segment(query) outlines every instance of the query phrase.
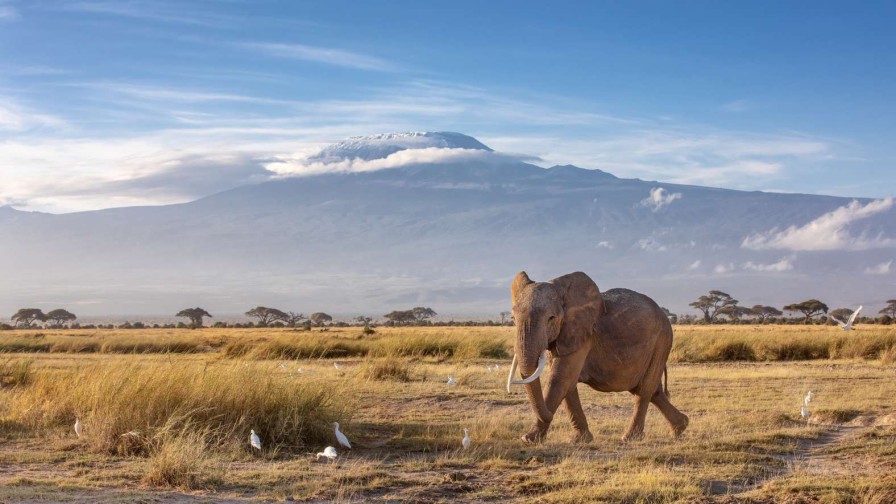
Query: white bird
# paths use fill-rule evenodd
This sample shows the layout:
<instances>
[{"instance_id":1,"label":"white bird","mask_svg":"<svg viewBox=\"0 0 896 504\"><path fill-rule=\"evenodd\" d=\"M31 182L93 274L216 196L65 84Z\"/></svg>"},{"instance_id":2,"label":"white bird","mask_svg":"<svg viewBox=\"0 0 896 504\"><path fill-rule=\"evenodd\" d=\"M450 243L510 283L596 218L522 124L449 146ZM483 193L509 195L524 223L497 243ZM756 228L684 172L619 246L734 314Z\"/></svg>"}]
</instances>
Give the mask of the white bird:
<instances>
[{"instance_id":1,"label":"white bird","mask_svg":"<svg viewBox=\"0 0 896 504\"><path fill-rule=\"evenodd\" d=\"M801 409L800 414L802 418L806 419L808 426L809 412L808 408L805 405L801 407Z\"/></svg>"},{"instance_id":2,"label":"white bird","mask_svg":"<svg viewBox=\"0 0 896 504\"><path fill-rule=\"evenodd\" d=\"M804 398L804 403L807 407L811 402L813 398L813 393L810 391L809 391Z\"/></svg>"},{"instance_id":3,"label":"white bird","mask_svg":"<svg viewBox=\"0 0 896 504\"><path fill-rule=\"evenodd\" d=\"M464 428L464 437L462 441L462 445L464 449L468 449L470 447L471 441L467 428Z\"/></svg>"},{"instance_id":4,"label":"white bird","mask_svg":"<svg viewBox=\"0 0 896 504\"><path fill-rule=\"evenodd\" d=\"M317 453L317 457L318 461L322 456L328 458L331 462L337 458L337 454L336 449L332 446L327 446L323 452Z\"/></svg>"},{"instance_id":5,"label":"white bird","mask_svg":"<svg viewBox=\"0 0 896 504\"><path fill-rule=\"evenodd\" d=\"M252 447L258 450L261 450L262 448L261 442L259 436L254 432L256 431L252 430L250 432L249 442L251 446Z\"/></svg>"},{"instance_id":6,"label":"white bird","mask_svg":"<svg viewBox=\"0 0 896 504\"><path fill-rule=\"evenodd\" d=\"M338 421L333 423L335 430L335 435L340 445L347 448L351 449L351 445L347 437L340 431Z\"/></svg>"},{"instance_id":7,"label":"white bird","mask_svg":"<svg viewBox=\"0 0 896 504\"><path fill-rule=\"evenodd\" d=\"M863 306L860 305L850 316L846 323L832 316L830 318L837 322L843 330L852 330L854 329L853 325L860 311L862 310Z\"/></svg>"},{"instance_id":8,"label":"white bird","mask_svg":"<svg viewBox=\"0 0 896 504\"><path fill-rule=\"evenodd\" d=\"M78 438L80 438L82 434L82 425L79 419L80 418L76 418L76 421L74 425L74 430Z\"/></svg>"},{"instance_id":9,"label":"white bird","mask_svg":"<svg viewBox=\"0 0 896 504\"><path fill-rule=\"evenodd\" d=\"M340 370L341 368L340 364L338 362L334 362L333 364L336 370Z\"/></svg>"},{"instance_id":10,"label":"white bird","mask_svg":"<svg viewBox=\"0 0 896 504\"><path fill-rule=\"evenodd\" d=\"M454 377L453 376L449 376L447 382L448 385L456 385L457 383Z\"/></svg>"}]
</instances>

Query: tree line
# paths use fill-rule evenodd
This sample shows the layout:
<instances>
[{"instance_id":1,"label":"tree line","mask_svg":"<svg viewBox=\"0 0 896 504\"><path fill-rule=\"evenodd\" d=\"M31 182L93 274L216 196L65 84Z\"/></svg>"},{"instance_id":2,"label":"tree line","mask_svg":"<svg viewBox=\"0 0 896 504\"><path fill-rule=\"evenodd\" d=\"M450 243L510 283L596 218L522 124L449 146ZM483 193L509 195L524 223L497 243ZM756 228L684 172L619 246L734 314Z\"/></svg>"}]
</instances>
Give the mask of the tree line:
<instances>
[{"instance_id":1,"label":"tree line","mask_svg":"<svg viewBox=\"0 0 896 504\"><path fill-rule=\"evenodd\" d=\"M326 327L334 324L332 316L324 312L315 312L306 317L303 313L283 310L262 306L256 306L243 314L253 320L252 322L227 324L223 322L216 322L213 327L288 327L297 328ZM73 322L78 319L75 314L63 309L56 309L46 313L36 308L21 308L10 318L14 325L0 324L0 328L12 329L16 327L29 328L40 322L49 322L45 328L63 328L68 322L72 328L83 327ZM392 326L427 325L438 314L430 307L415 307L407 310L396 310L384 315L383 325ZM149 326L140 322L125 322L117 327L127 329L152 327L156 328L185 327L199 328L204 326L206 318L213 318L212 314L200 307L180 309L174 317L188 319L190 323L166 324L162 325L156 324ZM351 322L364 327L367 333L375 322L374 318L367 316L356 316ZM113 328L112 325L102 325L89 327ZM336 322L335 325L349 326L347 322Z\"/></svg>"},{"instance_id":2,"label":"tree line","mask_svg":"<svg viewBox=\"0 0 896 504\"><path fill-rule=\"evenodd\" d=\"M813 298L783 306L781 311L776 307L757 304L751 307L739 305L739 301L723 291L712 290L688 305L703 314L701 320L689 315L679 316L663 308L666 313L674 323L737 323L741 322L762 323L784 323L798 321L807 324L812 323L818 316L827 314L844 321L852 315L853 310L849 308L839 308L829 311L828 305L821 301ZM862 317L862 321L867 323L873 321L884 324L891 324L896 317L896 299L887 300L887 305L877 313L882 316L876 320L869 317ZM801 315L796 319L783 317L784 312Z\"/></svg>"}]
</instances>

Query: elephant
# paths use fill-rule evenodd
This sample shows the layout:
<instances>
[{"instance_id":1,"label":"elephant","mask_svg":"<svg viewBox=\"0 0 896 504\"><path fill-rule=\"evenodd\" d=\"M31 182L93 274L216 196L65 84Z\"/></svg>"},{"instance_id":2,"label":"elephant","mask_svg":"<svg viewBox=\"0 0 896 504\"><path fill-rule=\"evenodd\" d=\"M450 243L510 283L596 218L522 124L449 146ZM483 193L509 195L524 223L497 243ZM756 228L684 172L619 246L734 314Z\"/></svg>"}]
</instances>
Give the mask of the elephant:
<instances>
[{"instance_id":1,"label":"elephant","mask_svg":"<svg viewBox=\"0 0 896 504\"><path fill-rule=\"evenodd\" d=\"M628 289L615 288L601 293L593 280L583 272L574 272L546 282L534 282L524 271L517 274L511 286L512 309L516 330L514 353L507 384L508 393L512 384L524 384L535 420L534 426L521 438L525 443L538 443L544 440L557 408L563 401L575 431L572 441L587 443L593 439L579 398L577 383L584 383L599 391L608 392L628 391L635 396L633 416L622 439L626 441L640 439L643 435L646 412L651 401L671 425L673 436L678 437L688 427L689 418L670 403L667 384L662 384L673 336L671 324L661 308L649 297ZM551 357L551 370L547 380L546 393L542 391L540 376L545 367L548 352ZM519 365L521 380L513 379Z\"/></svg>"}]
</instances>

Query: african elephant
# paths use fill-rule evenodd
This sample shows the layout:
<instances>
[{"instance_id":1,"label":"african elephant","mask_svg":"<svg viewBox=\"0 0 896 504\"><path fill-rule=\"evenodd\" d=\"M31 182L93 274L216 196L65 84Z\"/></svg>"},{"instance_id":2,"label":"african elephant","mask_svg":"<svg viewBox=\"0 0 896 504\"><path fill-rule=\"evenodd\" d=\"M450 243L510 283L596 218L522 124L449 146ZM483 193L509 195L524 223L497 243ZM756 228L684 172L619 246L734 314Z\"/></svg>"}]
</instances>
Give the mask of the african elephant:
<instances>
[{"instance_id":1,"label":"african elephant","mask_svg":"<svg viewBox=\"0 0 896 504\"><path fill-rule=\"evenodd\" d=\"M575 431L574 442L589 442L593 439L579 399L577 383L584 383L597 390L607 392L628 391L635 395L634 413L622 440L642 438L647 409L651 402L660 410L670 424L674 435L679 436L688 426L688 417L671 404L662 380L672 343L672 327L666 315L651 298L627 289L612 289L602 294L595 283L585 273L575 272L544 282L533 282L524 271L516 275L511 288L512 309L516 327L514 355L507 384L508 392L512 384L525 384L530 405L536 419L534 427L521 438L528 444L543 441L560 401L564 402ZM547 362L546 349L553 359L544 395L539 377ZM518 364L523 380L513 380Z\"/></svg>"}]
</instances>

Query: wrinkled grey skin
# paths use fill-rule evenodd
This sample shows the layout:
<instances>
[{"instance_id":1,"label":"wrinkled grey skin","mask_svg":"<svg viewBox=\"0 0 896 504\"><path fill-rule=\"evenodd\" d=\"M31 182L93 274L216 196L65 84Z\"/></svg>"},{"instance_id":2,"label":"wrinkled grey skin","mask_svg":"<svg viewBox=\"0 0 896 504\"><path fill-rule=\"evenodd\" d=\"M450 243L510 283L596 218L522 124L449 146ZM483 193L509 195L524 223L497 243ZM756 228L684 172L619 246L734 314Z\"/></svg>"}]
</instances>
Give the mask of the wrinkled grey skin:
<instances>
[{"instance_id":1,"label":"wrinkled grey skin","mask_svg":"<svg viewBox=\"0 0 896 504\"><path fill-rule=\"evenodd\" d=\"M539 356L547 349L551 354L551 369L543 392L540 377L525 386L535 419L534 426L521 438L528 443L541 442L545 437L555 413L562 401L565 405L575 431L573 442L588 442L593 439L578 396L577 383L584 383L597 390L607 392L629 391L635 396L633 417L622 439L627 441L642 438L647 409L651 402L658 408L670 424L674 435L679 436L688 426L688 418L671 404L661 383L672 344L672 327L667 317L653 300L646 296L627 289L613 289L602 293L588 276L580 272L562 276L548 282L534 282L523 271L515 277L511 292L516 331L515 356L519 363L521 377L526 378L536 372Z\"/></svg>"}]
</instances>

